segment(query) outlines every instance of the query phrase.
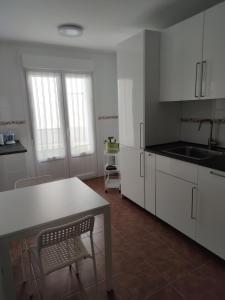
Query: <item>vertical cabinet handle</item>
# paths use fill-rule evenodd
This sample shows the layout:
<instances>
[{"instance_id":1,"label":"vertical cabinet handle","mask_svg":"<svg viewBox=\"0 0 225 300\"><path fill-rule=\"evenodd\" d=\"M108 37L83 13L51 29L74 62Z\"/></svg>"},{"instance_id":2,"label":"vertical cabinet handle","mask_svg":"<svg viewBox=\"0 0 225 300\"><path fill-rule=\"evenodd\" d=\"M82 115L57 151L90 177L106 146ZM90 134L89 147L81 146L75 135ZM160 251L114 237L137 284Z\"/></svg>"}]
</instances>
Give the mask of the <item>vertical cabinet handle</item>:
<instances>
[{"instance_id":1,"label":"vertical cabinet handle","mask_svg":"<svg viewBox=\"0 0 225 300\"><path fill-rule=\"evenodd\" d=\"M192 187L192 192L191 207L191 218L192 220L196 220L196 216L194 216L194 191L198 190L195 188L197 187Z\"/></svg>"},{"instance_id":2,"label":"vertical cabinet handle","mask_svg":"<svg viewBox=\"0 0 225 300\"><path fill-rule=\"evenodd\" d=\"M202 63L198 62L196 64L196 68L195 73L196 71L195 76L195 98L198 98L199 96L199 91L197 91L198 87L198 80L199 68L201 64Z\"/></svg>"},{"instance_id":3,"label":"vertical cabinet handle","mask_svg":"<svg viewBox=\"0 0 225 300\"><path fill-rule=\"evenodd\" d=\"M201 76L201 84L200 93L200 97L205 97L206 95L205 91L206 89L206 74L207 66L207 62L205 59L203 62L202 60Z\"/></svg>"},{"instance_id":4,"label":"vertical cabinet handle","mask_svg":"<svg viewBox=\"0 0 225 300\"><path fill-rule=\"evenodd\" d=\"M213 171L210 171L210 174L213 175L220 177L225 178L225 175L220 174Z\"/></svg>"},{"instance_id":5,"label":"vertical cabinet handle","mask_svg":"<svg viewBox=\"0 0 225 300\"><path fill-rule=\"evenodd\" d=\"M142 171L144 171L142 167L143 165L143 158L144 152L141 152L140 155L140 177L144 178L144 172Z\"/></svg>"},{"instance_id":6,"label":"vertical cabinet handle","mask_svg":"<svg viewBox=\"0 0 225 300\"><path fill-rule=\"evenodd\" d=\"M145 139L142 138L143 136L144 123L142 121L140 124L139 122L140 136L140 149L143 149L144 148L143 141Z\"/></svg>"}]
</instances>

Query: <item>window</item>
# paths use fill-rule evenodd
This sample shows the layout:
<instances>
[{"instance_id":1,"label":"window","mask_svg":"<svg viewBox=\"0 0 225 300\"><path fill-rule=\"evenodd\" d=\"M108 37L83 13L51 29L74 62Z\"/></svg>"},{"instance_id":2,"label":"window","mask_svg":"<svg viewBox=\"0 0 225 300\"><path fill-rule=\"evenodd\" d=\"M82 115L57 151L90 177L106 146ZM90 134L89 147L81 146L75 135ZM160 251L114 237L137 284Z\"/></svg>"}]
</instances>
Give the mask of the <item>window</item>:
<instances>
[{"instance_id":1,"label":"window","mask_svg":"<svg viewBox=\"0 0 225 300\"><path fill-rule=\"evenodd\" d=\"M94 134L93 117L92 94L92 83L90 75L76 74L66 74L65 76L67 104L69 124L70 134L70 150L72 156L79 156L85 154L90 154L94 153Z\"/></svg>"},{"instance_id":2,"label":"window","mask_svg":"<svg viewBox=\"0 0 225 300\"><path fill-rule=\"evenodd\" d=\"M93 106L92 91L92 77L88 74L81 74L69 73L64 75L65 85L65 94L63 99L62 88L61 74L52 72L33 72L29 71L27 75L30 98L32 117L34 139L35 149L37 160L41 162L54 159L64 158L67 152L67 145L69 145L69 153L74 157L91 154L95 152L94 133ZM69 137L65 133L65 128L69 128ZM63 107L68 108L65 113ZM65 105L62 104L64 100Z\"/></svg>"},{"instance_id":3,"label":"window","mask_svg":"<svg viewBox=\"0 0 225 300\"><path fill-rule=\"evenodd\" d=\"M28 72L28 82L30 94L34 138L36 154L38 161L45 161L50 159L61 158L65 158L65 148L63 134L62 113L60 97L61 94L60 89L60 74L55 73Z\"/></svg>"}]
</instances>

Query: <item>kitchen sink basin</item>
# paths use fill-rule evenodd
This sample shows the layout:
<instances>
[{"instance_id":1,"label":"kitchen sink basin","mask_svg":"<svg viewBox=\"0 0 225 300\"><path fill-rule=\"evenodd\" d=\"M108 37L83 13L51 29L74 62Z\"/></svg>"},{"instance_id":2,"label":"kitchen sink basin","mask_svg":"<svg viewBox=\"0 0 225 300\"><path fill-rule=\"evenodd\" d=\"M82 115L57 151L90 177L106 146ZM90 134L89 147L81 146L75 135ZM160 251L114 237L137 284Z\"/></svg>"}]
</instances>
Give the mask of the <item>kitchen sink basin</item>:
<instances>
[{"instance_id":1,"label":"kitchen sink basin","mask_svg":"<svg viewBox=\"0 0 225 300\"><path fill-rule=\"evenodd\" d=\"M199 160L209 159L215 157L223 155L225 155L225 152L198 147L192 146L178 146L176 147L170 148L163 150L162 151L162 152L170 154L172 154L185 157L194 159Z\"/></svg>"}]
</instances>

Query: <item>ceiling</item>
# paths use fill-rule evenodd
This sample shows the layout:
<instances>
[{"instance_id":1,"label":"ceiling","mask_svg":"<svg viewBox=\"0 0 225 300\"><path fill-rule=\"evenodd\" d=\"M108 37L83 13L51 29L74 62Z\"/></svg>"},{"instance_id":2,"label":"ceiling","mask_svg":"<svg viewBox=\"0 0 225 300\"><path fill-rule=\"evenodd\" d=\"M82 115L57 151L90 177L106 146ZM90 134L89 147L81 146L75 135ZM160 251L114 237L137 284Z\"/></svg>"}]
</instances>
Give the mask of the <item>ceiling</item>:
<instances>
[{"instance_id":1,"label":"ceiling","mask_svg":"<svg viewBox=\"0 0 225 300\"><path fill-rule=\"evenodd\" d=\"M143 29L161 29L176 23L201 11L223 0L0 0L0 39L7 40L36 42L96 49L111 50L115 49L116 44L139 31ZM85 29L83 36L76 38L63 37L58 35L56 28L60 23L77 23L82 25Z\"/></svg>"}]
</instances>

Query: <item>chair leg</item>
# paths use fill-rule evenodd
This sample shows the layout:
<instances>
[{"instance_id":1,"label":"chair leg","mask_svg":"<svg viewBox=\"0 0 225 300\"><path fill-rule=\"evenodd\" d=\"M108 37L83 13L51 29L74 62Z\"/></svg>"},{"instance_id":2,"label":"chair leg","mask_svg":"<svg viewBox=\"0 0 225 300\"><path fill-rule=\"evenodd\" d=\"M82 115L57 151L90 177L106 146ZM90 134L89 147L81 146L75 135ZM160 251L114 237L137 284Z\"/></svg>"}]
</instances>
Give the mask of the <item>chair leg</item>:
<instances>
[{"instance_id":1,"label":"chair leg","mask_svg":"<svg viewBox=\"0 0 225 300\"><path fill-rule=\"evenodd\" d=\"M97 272L96 261L95 254L94 245L92 232L90 237L91 245L92 255L93 263L94 273L96 285L96 287L98 282L97 279Z\"/></svg>"},{"instance_id":2,"label":"chair leg","mask_svg":"<svg viewBox=\"0 0 225 300\"><path fill-rule=\"evenodd\" d=\"M40 278L41 292L39 288L38 291L39 289L39 296L41 295L43 296L39 299L46 300L48 299L46 284L45 283L45 279L43 273L42 275L41 273Z\"/></svg>"},{"instance_id":3,"label":"chair leg","mask_svg":"<svg viewBox=\"0 0 225 300\"><path fill-rule=\"evenodd\" d=\"M79 278L79 269L78 262L75 262L76 270L76 274Z\"/></svg>"},{"instance_id":4,"label":"chair leg","mask_svg":"<svg viewBox=\"0 0 225 300\"><path fill-rule=\"evenodd\" d=\"M96 263L95 254L93 257L93 264L94 272L96 287L98 283L97 274L97 270Z\"/></svg>"},{"instance_id":5,"label":"chair leg","mask_svg":"<svg viewBox=\"0 0 225 300\"><path fill-rule=\"evenodd\" d=\"M27 245L25 240L24 239L21 243L21 249L22 247L21 252L22 250L21 255L21 260L22 276L23 284L27 282L26 270L25 265L25 254L27 254Z\"/></svg>"},{"instance_id":6,"label":"chair leg","mask_svg":"<svg viewBox=\"0 0 225 300\"><path fill-rule=\"evenodd\" d=\"M39 300L44 300L46 299L45 294L45 286L44 277L41 273L40 276L40 285L42 286L39 286L37 281L37 277L35 273L34 266L32 262L31 252L28 249L28 254L30 270L30 275L31 279L33 276L34 289L38 290L37 291ZM33 298L33 294L31 294L30 297L31 300Z\"/></svg>"}]
</instances>

